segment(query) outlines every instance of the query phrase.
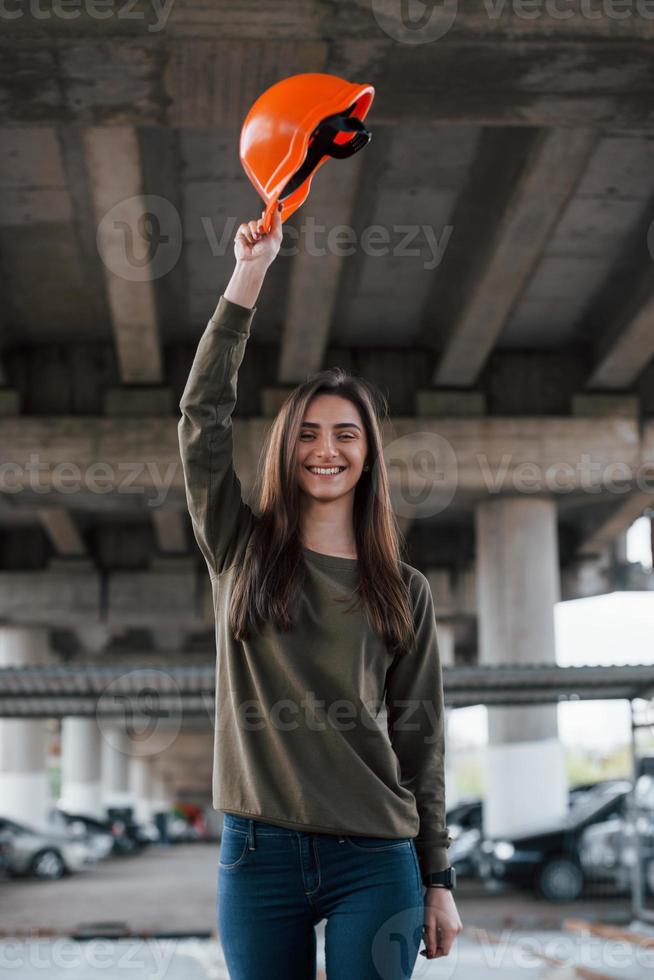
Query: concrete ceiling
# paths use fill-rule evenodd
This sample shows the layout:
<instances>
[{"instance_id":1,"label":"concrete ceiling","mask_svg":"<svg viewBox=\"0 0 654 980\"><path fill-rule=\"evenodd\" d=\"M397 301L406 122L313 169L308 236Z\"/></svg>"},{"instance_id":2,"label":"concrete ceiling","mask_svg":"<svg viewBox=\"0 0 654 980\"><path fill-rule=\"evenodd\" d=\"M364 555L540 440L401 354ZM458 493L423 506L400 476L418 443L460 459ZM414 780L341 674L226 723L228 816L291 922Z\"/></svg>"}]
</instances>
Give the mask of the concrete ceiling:
<instances>
[{"instance_id":1,"label":"concrete ceiling","mask_svg":"<svg viewBox=\"0 0 654 980\"><path fill-rule=\"evenodd\" d=\"M47 461L85 466L102 452L117 466L148 458L164 466L174 464L178 402L195 347L233 268L232 240L239 223L260 213L261 204L239 165L239 126L252 102L268 85L295 72L326 71L377 87L370 115L371 145L350 160L326 164L315 177L309 199L286 225L285 248L266 279L239 384L237 468L250 487L256 452L277 399L310 372L338 363L382 386L401 432L446 430L462 459L476 447L494 454L524 432L518 451L546 452L564 459L590 444L608 460L653 466L654 362L654 19L630 8L630 17L611 18L600 3L561 17L480 3L444 4L421 30L400 21L395 2L304 0L292 4L180 0L168 6L139 2L98 14L88 2L67 16L23 10L3 22L0 52L0 462L25 462L34 451ZM0 568L36 570L66 559L112 573L150 567L151 559L198 559L178 479L156 508L134 495L21 491L0 493ZM627 502L600 494L560 498L574 550L622 530L651 500L634 486ZM450 506L433 521L450 543L438 561L453 561L484 487L466 477ZM316 226L319 248L339 224L349 228L351 253L308 254L307 237Z\"/></svg>"}]
</instances>

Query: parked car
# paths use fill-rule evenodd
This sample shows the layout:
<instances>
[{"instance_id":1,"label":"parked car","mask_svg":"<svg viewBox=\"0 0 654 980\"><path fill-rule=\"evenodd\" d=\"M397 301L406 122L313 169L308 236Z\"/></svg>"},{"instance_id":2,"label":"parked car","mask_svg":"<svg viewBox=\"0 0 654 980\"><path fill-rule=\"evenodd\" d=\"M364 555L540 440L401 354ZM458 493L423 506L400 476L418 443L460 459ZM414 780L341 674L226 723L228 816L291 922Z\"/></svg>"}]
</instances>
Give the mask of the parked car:
<instances>
[{"instance_id":1,"label":"parked car","mask_svg":"<svg viewBox=\"0 0 654 980\"><path fill-rule=\"evenodd\" d=\"M105 821L98 820L84 815L73 814L54 807L49 813L49 821L51 825L57 832L64 833L74 839L86 842L95 860L102 860L112 853L114 846L114 836L111 831L110 825Z\"/></svg>"},{"instance_id":2,"label":"parked car","mask_svg":"<svg viewBox=\"0 0 654 980\"><path fill-rule=\"evenodd\" d=\"M473 877L478 875L479 848L482 837L482 827L483 801L477 797L470 797L459 801L447 811L446 823L452 842L448 850L448 858L450 865L454 867L458 877Z\"/></svg>"},{"instance_id":3,"label":"parked car","mask_svg":"<svg viewBox=\"0 0 654 980\"><path fill-rule=\"evenodd\" d=\"M139 853L153 841L158 839L158 831L154 825L145 827L134 820L132 806L122 808L111 808L107 809L109 827L114 838L114 854L125 855Z\"/></svg>"},{"instance_id":4,"label":"parked car","mask_svg":"<svg viewBox=\"0 0 654 980\"><path fill-rule=\"evenodd\" d=\"M480 864L484 859L484 853L481 849L481 843L484 839L483 828L483 800L475 795L460 800L447 811L447 825L452 841L448 851L449 863L456 867L457 876L481 876ZM599 783L577 784L569 789L569 802L571 809L590 793L602 795L616 787L628 790L630 785L623 780L607 780Z\"/></svg>"},{"instance_id":5,"label":"parked car","mask_svg":"<svg viewBox=\"0 0 654 980\"><path fill-rule=\"evenodd\" d=\"M631 888L633 869L637 854L636 833L639 838L638 843L645 894L654 895L654 777L646 773L637 779L635 793L635 822L630 821L627 806L624 814L617 814L584 830L580 844L580 860L586 876L595 880L608 880L621 891L628 893Z\"/></svg>"},{"instance_id":6,"label":"parked car","mask_svg":"<svg viewBox=\"0 0 654 980\"><path fill-rule=\"evenodd\" d=\"M567 815L557 824L534 833L510 835L496 839L486 839L481 843L480 874L489 884L500 882L516 886L534 888L547 899L558 902L574 900L581 895L587 880L579 855L580 843L583 833L592 825L624 813L628 793L617 786L611 789L603 788L588 791L571 806Z\"/></svg>"},{"instance_id":7,"label":"parked car","mask_svg":"<svg viewBox=\"0 0 654 980\"><path fill-rule=\"evenodd\" d=\"M5 871L11 876L32 876L42 879L57 879L66 874L82 870L95 862L86 842L71 839L68 835L49 831L42 831L5 818L0 818L0 838L2 842L3 862Z\"/></svg>"}]
</instances>

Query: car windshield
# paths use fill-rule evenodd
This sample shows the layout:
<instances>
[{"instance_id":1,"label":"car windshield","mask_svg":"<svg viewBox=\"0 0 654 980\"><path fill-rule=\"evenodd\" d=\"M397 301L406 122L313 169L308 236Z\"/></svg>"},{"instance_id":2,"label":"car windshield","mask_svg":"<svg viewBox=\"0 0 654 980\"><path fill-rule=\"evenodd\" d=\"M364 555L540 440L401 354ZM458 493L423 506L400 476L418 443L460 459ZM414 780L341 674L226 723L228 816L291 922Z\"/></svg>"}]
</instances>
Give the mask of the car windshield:
<instances>
[{"instance_id":1,"label":"car windshield","mask_svg":"<svg viewBox=\"0 0 654 980\"><path fill-rule=\"evenodd\" d=\"M572 801L567 817L566 823L573 825L578 823L590 817L609 803L619 800L625 793L624 789L611 788L613 789L594 790L590 790Z\"/></svg>"},{"instance_id":2,"label":"car windshield","mask_svg":"<svg viewBox=\"0 0 654 980\"><path fill-rule=\"evenodd\" d=\"M15 823L8 819L0 819L0 831L8 831L16 835L30 833L31 831L27 828Z\"/></svg>"}]
</instances>

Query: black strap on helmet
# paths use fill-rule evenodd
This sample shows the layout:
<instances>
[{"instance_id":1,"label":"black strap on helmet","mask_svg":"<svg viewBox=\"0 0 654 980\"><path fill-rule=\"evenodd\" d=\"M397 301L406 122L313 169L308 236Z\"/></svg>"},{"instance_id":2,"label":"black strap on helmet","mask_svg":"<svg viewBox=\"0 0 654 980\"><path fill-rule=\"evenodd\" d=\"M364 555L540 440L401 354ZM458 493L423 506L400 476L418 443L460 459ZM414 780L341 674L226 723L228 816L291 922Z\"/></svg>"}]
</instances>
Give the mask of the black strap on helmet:
<instances>
[{"instance_id":1,"label":"black strap on helmet","mask_svg":"<svg viewBox=\"0 0 654 980\"><path fill-rule=\"evenodd\" d=\"M305 161L285 185L280 195L280 201L294 192L308 178L322 158L327 155L337 159L346 159L367 145L372 137L360 119L348 116L355 107L355 103L344 112L327 117L316 127L311 135ZM347 143L339 144L334 142L335 135L342 132L352 132L356 134Z\"/></svg>"}]
</instances>

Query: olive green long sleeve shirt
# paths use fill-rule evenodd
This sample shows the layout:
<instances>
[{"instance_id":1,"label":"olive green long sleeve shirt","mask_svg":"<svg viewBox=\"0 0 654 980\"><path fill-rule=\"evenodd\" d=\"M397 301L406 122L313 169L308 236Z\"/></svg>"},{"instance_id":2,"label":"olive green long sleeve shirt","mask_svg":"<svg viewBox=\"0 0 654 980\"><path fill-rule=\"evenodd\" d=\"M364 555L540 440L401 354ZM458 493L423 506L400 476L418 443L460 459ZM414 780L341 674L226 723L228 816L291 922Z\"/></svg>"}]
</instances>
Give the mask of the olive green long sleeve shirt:
<instances>
[{"instance_id":1,"label":"olive green long sleeve shirt","mask_svg":"<svg viewBox=\"0 0 654 980\"><path fill-rule=\"evenodd\" d=\"M418 570L402 561L401 572L409 587L417 641L411 652L393 658L380 637L370 630L362 610L348 611L338 597L347 597L358 578L358 561L302 549L309 573L290 633L280 633L268 623L247 642L236 641L228 626L228 608L236 571L257 518L243 498L233 463L232 414L237 400L237 380L255 311L221 298L199 343L180 404L179 439L188 506L196 539L208 566L214 603L216 646L216 684L213 789L213 808L300 830L349 835L414 837L422 875L448 867L447 848L451 842L445 824L444 747L444 698L433 601L428 579Z\"/></svg>"}]
</instances>

